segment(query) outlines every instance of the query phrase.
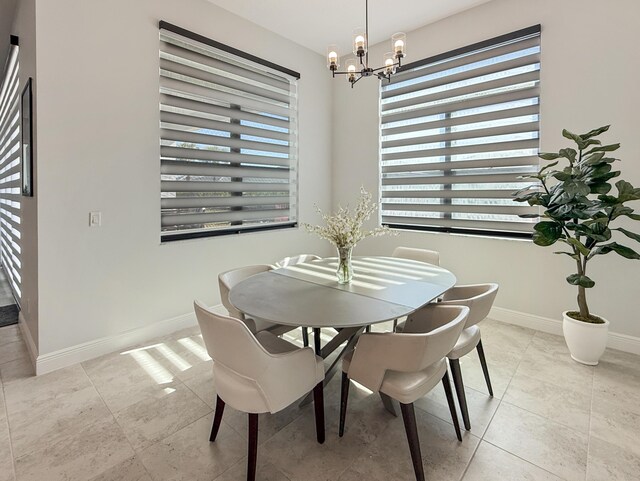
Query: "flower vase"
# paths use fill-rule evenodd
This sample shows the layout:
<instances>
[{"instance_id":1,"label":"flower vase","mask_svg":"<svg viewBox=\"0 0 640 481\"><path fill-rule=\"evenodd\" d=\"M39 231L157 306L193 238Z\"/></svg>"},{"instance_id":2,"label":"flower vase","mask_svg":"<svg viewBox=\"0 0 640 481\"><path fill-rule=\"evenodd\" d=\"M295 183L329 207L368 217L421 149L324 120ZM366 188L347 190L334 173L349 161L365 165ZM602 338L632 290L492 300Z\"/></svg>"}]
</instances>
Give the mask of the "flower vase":
<instances>
[{"instance_id":1,"label":"flower vase","mask_svg":"<svg viewBox=\"0 0 640 481\"><path fill-rule=\"evenodd\" d=\"M336 273L338 280L338 284L348 284L352 280L353 274L353 269L351 261L353 246L349 247L337 247L338 253L338 267Z\"/></svg>"}]
</instances>

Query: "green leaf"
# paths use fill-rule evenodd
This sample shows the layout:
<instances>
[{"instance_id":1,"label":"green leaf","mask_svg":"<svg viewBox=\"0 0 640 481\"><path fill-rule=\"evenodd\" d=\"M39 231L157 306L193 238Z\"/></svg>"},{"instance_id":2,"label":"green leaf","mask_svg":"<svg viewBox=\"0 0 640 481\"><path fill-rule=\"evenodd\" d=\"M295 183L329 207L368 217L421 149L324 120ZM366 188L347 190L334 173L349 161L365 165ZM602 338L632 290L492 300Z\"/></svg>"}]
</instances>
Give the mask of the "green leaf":
<instances>
[{"instance_id":1,"label":"green leaf","mask_svg":"<svg viewBox=\"0 0 640 481\"><path fill-rule=\"evenodd\" d=\"M584 275L576 274L572 274L566 278L567 282L572 285L580 286L586 288L591 288L595 286L595 282L588 277Z\"/></svg>"},{"instance_id":2,"label":"green leaf","mask_svg":"<svg viewBox=\"0 0 640 481\"><path fill-rule=\"evenodd\" d=\"M570 148L564 148L559 151L559 155L562 157L567 158L571 163L575 162L577 154L577 150Z\"/></svg>"},{"instance_id":3,"label":"green leaf","mask_svg":"<svg viewBox=\"0 0 640 481\"><path fill-rule=\"evenodd\" d=\"M581 181L569 181L565 183L564 188L565 192L573 196L579 195L584 196L588 195L591 189L587 184Z\"/></svg>"},{"instance_id":4,"label":"green leaf","mask_svg":"<svg viewBox=\"0 0 640 481\"><path fill-rule=\"evenodd\" d=\"M519 214L517 215L521 218L538 218L539 216L539 214Z\"/></svg>"},{"instance_id":5,"label":"green leaf","mask_svg":"<svg viewBox=\"0 0 640 481\"><path fill-rule=\"evenodd\" d=\"M559 154L553 153L540 153L539 152L538 157L544 160L555 160L559 158L560 156Z\"/></svg>"},{"instance_id":6,"label":"green leaf","mask_svg":"<svg viewBox=\"0 0 640 481\"><path fill-rule=\"evenodd\" d=\"M554 172L552 175L553 177L562 182L568 181L568 180L572 178L572 175L569 173L563 171L561 172Z\"/></svg>"},{"instance_id":7,"label":"green leaf","mask_svg":"<svg viewBox=\"0 0 640 481\"><path fill-rule=\"evenodd\" d=\"M591 191L592 194L607 194L611 189L611 185L605 182L601 182L597 181L599 182L589 183L589 184Z\"/></svg>"},{"instance_id":8,"label":"green leaf","mask_svg":"<svg viewBox=\"0 0 640 481\"><path fill-rule=\"evenodd\" d=\"M629 231L623 228L615 228L617 229L613 229L621 232L628 237L639 242L640 242L640 235Z\"/></svg>"},{"instance_id":9,"label":"green leaf","mask_svg":"<svg viewBox=\"0 0 640 481\"><path fill-rule=\"evenodd\" d=\"M583 159L583 162L588 165L593 165L601 162L606 153L602 152L598 152L588 156Z\"/></svg>"},{"instance_id":10,"label":"green leaf","mask_svg":"<svg viewBox=\"0 0 640 481\"><path fill-rule=\"evenodd\" d=\"M640 259L640 255L632 249L613 242L599 247L594 250L592 255L603 255L613 251L623 257L630 259Z\"/></svg>"},{"instance_id":11,"label":"green leaf","mask_svg":"<svg viewBox=\"0 0 640 481\"><path fill-rule=\"evenodd\" d=\"M581 134L580 137L583 139L589 139L593 137L595 137L609 130L610 126L611 125L607 125L602 127L601 127L590 131L585 134Z\"/></svg>"},{"instance_id":12,"label":"green leaf","mask_svg":"<svg viewBox=\"0 0 640 481\"><path fill-rule=\"evenodd\" d=\"M558 160L547 165L538 171L540 175L548 169L555 166L560 162Z\"/></svg>"},{"instance_id":13,"label":"green leaf","mask_svg":"<svg viewBox=\"0 0 640 481\"><path fill-rule=\"evenodd\" d=\"M583 256L587 256L590 254L590 250L583 244L577 239L573 238L567 238L566 241L569 244L575 247Z\"/></svg>"},{"instance_id":14,"label":"green leaf","mask_svg":"<svg viewBox=\"0 0 640 481\"><path fill-rule=\"evenodd\" d=\"M640 188L634 188L632 184L623 180L619 180L615 185L619 193L618 197L618 201L621 203L634 200L640 200Z\"/></svg>"},{"instance_id":15,"label":"green leaf","mask_svg":"<svg viewBox=\"0 0 640 481\"><path fill-rule=\"evenodd\" d=\"M563 236L562 227L559 223L551 221L542 221L534 226L533 240L536 245L547 246L554 244L559 239Z\"/></svg>"},{"instance_id":16,"label":"green leaf","mask_svg":"<svg viewBox=\"0 0 640 481\"><path fill-rule=\"evenodd\" d=\"M565 129L563 129L562 134L565 138L570 139L577 143L577 144L581 144L582 143L582 139L579 135L572 133Z\"/></svg>"},{"instance_id":17,"label":"green leaf","mask_svg":"<svg viewBox=\"0 0 640 481\"><path fill-rule=\"evenodd\" d=\"M553 253L555 254L562 255L566 255L576 260L580 260L580 257L576 254L571 252L557 251Z\"/></svg>"},{"instance_id":18,"label":"green leaf","mask_svg":"<svg viewBox=\"0 0 640 481\"><path fill-rule=\"evenodd\" d=\"M618 142L617 144L613 144L597 147L596 147L585 153L585 155L591 154L597 152L610 152L619 149L620 145Z\"/></svg>"}]
</instances>

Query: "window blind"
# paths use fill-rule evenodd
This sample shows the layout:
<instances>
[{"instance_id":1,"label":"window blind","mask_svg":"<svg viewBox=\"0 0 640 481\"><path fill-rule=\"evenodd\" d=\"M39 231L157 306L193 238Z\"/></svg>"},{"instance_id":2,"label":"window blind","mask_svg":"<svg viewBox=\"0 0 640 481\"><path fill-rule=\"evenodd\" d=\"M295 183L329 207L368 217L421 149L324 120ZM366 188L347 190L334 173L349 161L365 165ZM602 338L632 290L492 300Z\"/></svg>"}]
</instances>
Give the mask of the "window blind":
<instances>
[{"instance_id":1,"label":"window blind","mask_svg":"<svg viewBox=\"0 0 640 481\"><path fill-rule=\"evenodd\" d=\"M20 216L21 196L20 117L20 105L18 44L17 37L11 37L11 47L0 86L0 259L11 288L18 303L20 303L21 289L21 220Z\"/></svg>"},{"instance_id":2,"label":"window blind","mask_svg":"<svg viewBox=\"0 0 640 481\"><path fill-rule=\"evenodd\" d=\"M167 23L160 23L161 236L163 241L187 238L293 226L297 219L297 78L297 73Z\"/></svg>"},{"instance_id":3,"label":"window blind","mask_svg":"<svg viewBox=\"0 0 640 481\"><path fill-rule=\"evenodd\" d=\"M529 236L536 219L521 219L518 214L536 214L538 209L513 202L512 193L532 183L518 178L522 175L537 171L539 142L540 26L536 26L405 66L381 87L381 143L382 223L395 227L452 232Z\"/></svg>"}]
</instances>

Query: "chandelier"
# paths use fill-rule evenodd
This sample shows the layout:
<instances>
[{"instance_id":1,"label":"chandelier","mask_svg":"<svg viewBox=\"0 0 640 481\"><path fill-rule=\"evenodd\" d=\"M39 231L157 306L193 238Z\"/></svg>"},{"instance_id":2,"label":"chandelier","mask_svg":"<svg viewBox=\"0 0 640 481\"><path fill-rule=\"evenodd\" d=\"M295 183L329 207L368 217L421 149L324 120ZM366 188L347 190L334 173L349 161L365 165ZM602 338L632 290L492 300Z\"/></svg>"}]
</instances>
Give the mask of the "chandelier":
<instances>
[{"instance_id":1,"label":"chandelier","mask_svg":"<svg viewBox=\"0 0 640 481\"><path fill-rule=\"evenodd\" d=\"M346 75L352 87L362 78L375 75L381 80L385 80L390 81L391 77L401 65L402 58L406 57L406 35L401 32L395 34L391 37L392 51L384 55L384 66L377 68L373 68L369 66L368 54L368 0L365 0L365 29L356 29L353 34L353 52L356 58L350 58L345 61L346 70L339 72L339 51L337 45L330 45L327 49L327 65L334 78L338 74Z\"/></svg>"}]
</instances>

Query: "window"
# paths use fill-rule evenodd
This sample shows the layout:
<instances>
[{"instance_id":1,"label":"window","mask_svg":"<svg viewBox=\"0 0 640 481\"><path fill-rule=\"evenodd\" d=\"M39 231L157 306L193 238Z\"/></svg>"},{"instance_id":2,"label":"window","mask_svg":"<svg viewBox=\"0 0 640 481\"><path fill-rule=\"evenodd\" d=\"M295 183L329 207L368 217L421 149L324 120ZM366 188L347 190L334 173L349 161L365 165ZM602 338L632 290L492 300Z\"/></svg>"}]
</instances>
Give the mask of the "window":
<instances>
[{"instance_id":1,"label":"window","mask_svg":"<svg viewBox=\"0 0 640 481\"><path fill-rule=\"evenodd\" d=\"M532 183L518 177L538 170L539 126L540 25L407 65L381 87L381 143L382 223L393 227L424 230L522 237L530 237L536 219L521 219L518 214L537 214L537 209L514 202L512 193Z\"/></svg>"},{"instance_id":2,"label":"window","mask_svg":"<svg viewBox=\"0 0 640 481\"><path fill-rule=\"evenodd\" d=\"M21 291L21 199L20 98L19 79L18 38L11 35L11 47L5 71L0 79L0 257L5 273L17 302L20 303Z\"/></svg>"},{"instance_id":3,"label":"window","mask_svg":"<svg viewBox=\"0 0 640 481\"><path fill-rule=\"evenodd\" d=\"M297 80L300 74L164 22L160 23L161 241L295 226L297 218Z\"/></svg>"}]
</instances>

